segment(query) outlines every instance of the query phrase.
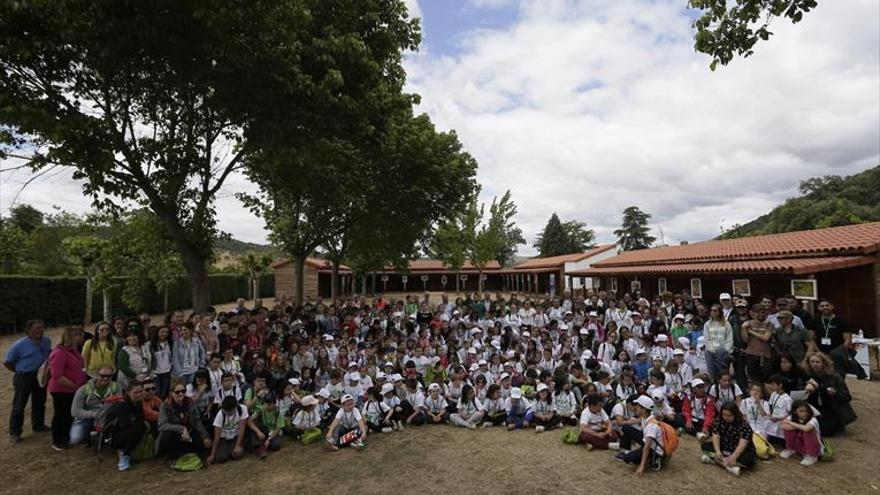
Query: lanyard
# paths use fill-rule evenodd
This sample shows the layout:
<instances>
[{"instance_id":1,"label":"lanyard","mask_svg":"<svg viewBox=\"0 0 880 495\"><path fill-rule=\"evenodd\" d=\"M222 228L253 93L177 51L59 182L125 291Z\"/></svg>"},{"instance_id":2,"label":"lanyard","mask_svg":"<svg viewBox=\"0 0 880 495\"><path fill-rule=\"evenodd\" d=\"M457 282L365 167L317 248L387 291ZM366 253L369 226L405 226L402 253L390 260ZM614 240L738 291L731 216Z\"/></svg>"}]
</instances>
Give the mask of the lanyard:
<instances>
[{"instance_id":1,"label":"lanyard","mask_svg":"<svg viewBox=\"0 0 880 495\"><path fill-rule=\"evenodd\" d=\"M821 323L825 331L825 338L827 339L829 336L830 330L835 327L832 323L834 319L834 315L832 315L831 318L826 321L825 316L821 317Z\"/></svg>"}]
</instances>

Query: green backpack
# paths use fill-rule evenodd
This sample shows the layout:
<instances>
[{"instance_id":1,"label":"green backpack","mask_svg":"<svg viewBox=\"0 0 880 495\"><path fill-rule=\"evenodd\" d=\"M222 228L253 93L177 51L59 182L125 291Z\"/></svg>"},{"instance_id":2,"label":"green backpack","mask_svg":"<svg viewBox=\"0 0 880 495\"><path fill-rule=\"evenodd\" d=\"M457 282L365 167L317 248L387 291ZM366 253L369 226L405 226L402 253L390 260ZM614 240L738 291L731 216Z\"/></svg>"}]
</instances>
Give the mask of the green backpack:
<instances>
[{"instance_id":1,"label":"green backpack","mask_svg":"<svg viewBox=\"0 0 880 495\"><path fill-rule=\"evenodd\" d=\"M134 461L142 461L152 459L155 454L155 440L151 433L147 432L141 439L132 453L131 456Z\"/></svg>"},{"instance_id":2,"label":"green backpack","mask_svg":"<svg viewBox=\"0 0 880 495\"><path fill-rule=\"evenodd\" d=\"M579 443L579 434L577 430L571 429L566 429L563 433L562 437L562 441L566 444L575 444Z\"/></svg>"},{"instance_id":3,"label":"green backpack","mask_svg":"<svg viewBox=\"0 0 880 495\"><path fill-rule=\"evenodd\" d=\"M820 461L833 461L835 453L835 449L826 439L822 439L822 446L820 456Z\"/></svg>"},{"instance_id":4,"label":"green backpack","mask_svg":"<svg viewBox=\"0 0 880 495\"><path fill-rule=\"evenodd\" d=\"M305 430L301 436L301 441L303 445L309 445L315 443L320 442L323 436L322 430L316 428Z\"/></svg>"},{"instance_id":5,"label":"green backpack","mask_svg":"<svg viewBox=\"0 0 880 495\"><path fill-rule=\"evenodd\" d=\"M171 468L176 471L185 472L197 471L202 469L204 467L201 459L196 453L188 453L183 455L171 464Z\"/></svg>"}]
</instances>

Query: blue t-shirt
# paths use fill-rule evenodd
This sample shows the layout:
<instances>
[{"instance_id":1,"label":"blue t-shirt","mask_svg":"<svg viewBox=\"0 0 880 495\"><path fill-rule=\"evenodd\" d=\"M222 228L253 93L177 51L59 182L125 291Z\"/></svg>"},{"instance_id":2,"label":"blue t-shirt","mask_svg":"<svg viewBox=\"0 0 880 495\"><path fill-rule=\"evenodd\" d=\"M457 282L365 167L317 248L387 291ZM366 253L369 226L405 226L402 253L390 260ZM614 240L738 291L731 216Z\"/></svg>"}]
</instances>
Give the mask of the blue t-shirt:
<instances>
[{"instance_id":1,"label":"blue t-shirt","mask_svg":"<svg viewBox=\"0 0 880 495\"><path fill-rule=\"evenodd\" d=\"M24 337L15 342L9 349L6 354L4 361L13 365L17 373L24 373L37 372L42 364L47 360L51 350L51 338L43 336L39 345L34 342L30 337Z\"/></svg>"}]
</instances>

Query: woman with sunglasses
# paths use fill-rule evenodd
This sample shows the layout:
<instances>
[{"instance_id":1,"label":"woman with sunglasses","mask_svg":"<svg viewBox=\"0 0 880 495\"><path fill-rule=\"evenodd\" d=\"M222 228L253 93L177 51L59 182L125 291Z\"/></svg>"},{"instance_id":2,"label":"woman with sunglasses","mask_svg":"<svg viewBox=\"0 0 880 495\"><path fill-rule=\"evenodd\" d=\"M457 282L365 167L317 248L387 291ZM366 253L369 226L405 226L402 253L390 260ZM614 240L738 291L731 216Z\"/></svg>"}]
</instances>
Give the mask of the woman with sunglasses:
<instances>
[{"instance_id":1,"label":"woman with sunglasses","mask_svg":"<svg viewBox=\"0 0 880 495\"><path fill-rule=\"evenodd\" d=\"M70 445L88 442L90 433L94 428L94 422L99 413L104 407L106 399L112 396L117 396L121 394L121 389L117 382L112 381L115 375L114 367L106 366L97 371L96 376L79 388L74 396L71 411L74 420L70 432Z\"/></svg>"},{"instance_id":2,"label":"woman with sunglasses","mask_svg":"<svg viewBox=\"0 0 880 495\"><path fill-rule=\"evenodd\" d=\"M195 453L205 460L211 446L211 441L207 431L201 421L199 412L194 401L186 396L186 384L179 378L172 381L170 397L162 403L159 411L158 426L159 431L158 442L158 452L170 459L175 459L187 453Z\"/></svg>"}]
</instances>

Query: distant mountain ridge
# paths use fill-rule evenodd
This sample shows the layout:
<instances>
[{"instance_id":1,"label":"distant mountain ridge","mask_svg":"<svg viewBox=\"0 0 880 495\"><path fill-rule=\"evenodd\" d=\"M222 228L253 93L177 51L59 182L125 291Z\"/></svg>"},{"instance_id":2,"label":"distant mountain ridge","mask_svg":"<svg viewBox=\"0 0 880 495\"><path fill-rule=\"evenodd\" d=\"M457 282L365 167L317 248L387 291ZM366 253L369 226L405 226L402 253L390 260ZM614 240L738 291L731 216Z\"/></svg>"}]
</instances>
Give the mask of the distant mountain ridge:
<instances>
[{"instance_id":1,"label":"distant mountain ridge","mask_svg":"<svg viewBox=\"0 0 880 495\"><path fill-rule=\"evenodd\" d=\"M251 251L258 253L266 252L272 249L272 245L266 245L246 242L231 238L223 238L215 240L214 248L216 252L226 251L234 255L241 255Z\"/></svg>"},{"instance_id":2,"label":"distant mountain ridge","mask_svg":"<svg viewBox=\"0 0 880 495\"><path fill-rule=\"evenodd\" d=\"M833 175L808 179L801 182L799 189L801 196L786 200L786 202L754 220L742 225L736 225L717 238L727 239L830 227L880 221L880 164L859 173L845 177Z\"/></svg>"}]
</instances>

